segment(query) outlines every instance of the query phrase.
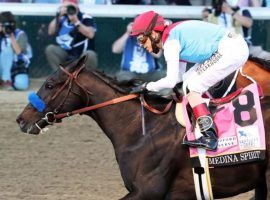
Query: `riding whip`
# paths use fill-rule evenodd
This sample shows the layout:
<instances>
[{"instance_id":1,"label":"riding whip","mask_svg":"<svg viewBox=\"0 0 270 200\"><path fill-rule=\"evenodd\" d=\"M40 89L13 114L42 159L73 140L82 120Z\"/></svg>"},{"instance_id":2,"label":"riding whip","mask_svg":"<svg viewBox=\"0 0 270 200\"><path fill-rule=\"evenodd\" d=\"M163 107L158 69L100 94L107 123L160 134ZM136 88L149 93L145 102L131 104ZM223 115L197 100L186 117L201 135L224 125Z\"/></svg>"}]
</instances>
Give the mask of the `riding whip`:
<instances>
[{"instance_id":1,"label":"riding whip","mask_svg":"<svg viewBox=\"0 0 270 200\"><path fill-rule=\"evenodd\" d=\"M142 125L142 131L143 135L146 135L145 124L145 120L144 109L143 98L143 94L140 94L141 109L141 113Z\"/></svg>"}]
</instances>

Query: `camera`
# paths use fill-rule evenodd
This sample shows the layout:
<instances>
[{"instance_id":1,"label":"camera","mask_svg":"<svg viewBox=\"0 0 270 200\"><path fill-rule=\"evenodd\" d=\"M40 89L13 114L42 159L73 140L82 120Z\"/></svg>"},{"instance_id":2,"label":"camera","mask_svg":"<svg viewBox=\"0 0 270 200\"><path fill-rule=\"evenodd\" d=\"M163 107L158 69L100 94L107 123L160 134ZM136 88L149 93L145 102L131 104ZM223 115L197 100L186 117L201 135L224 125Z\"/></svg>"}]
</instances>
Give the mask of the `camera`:
<instances>
[{"instance_id":1,"label":"camera","mask_svg":"<svg viewBox=\"0 0 270 200\"><path fill-rule=\"evenodd\" d=\"M221 14L222 10L222 5L224 1L225 0L213 0L212 3L212 8L213 6L215 13L214 11L215 16L219 16Z\"/></svg>"},{"instance_id":2,"label":"camera","mask_svg":"<svg viewBox=\"0 0 270 200\"><path fill-rule=\"evenodd\" d=\"M11 22L4 22L3 25L4 29L6 34L10 34L14 32L16 28L15 25L15 23Z\"/></svg>"},{"instance_id":3,"label":"camera","mask_svg":"<svg viewBox=\"0 0 270 200\"><path fill-rule=\"evenodd\" d=\"M14 63L11 70L11 76L12 80L14 80L16 75L21 74L28 74L29 72L28 68L25 63L25 61L21 60L16 61L18 62L14 62Z\"/></svg>"},{"instance_id":4,"label":"camera","mask_svg":"<svg viewBox=\"0 0 270 200\"><path fill-rule=\"evenodd\" d=\"M77 14L77 8L76 7L72 5L68 5L67 8L67 15L73 15Z\"/></svg>"}]
</instances>

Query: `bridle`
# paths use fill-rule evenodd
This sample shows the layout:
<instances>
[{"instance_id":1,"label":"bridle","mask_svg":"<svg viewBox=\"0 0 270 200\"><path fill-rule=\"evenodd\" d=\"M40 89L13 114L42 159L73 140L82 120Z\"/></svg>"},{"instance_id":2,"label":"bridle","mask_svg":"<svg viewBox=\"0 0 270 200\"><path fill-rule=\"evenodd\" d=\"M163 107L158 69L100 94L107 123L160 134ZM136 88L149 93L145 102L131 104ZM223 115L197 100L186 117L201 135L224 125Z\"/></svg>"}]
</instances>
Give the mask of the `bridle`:
<instances>
[{"instance_id":1,"label":"bridle","mask_svg":"<svg viewBox=\"0 0 270 200\"><path fill-rule=\"evenodd\" d=\"M77 114L80 114L106 106L115 104L133 99L139 97L139 94L131 94L112 99L95 105L89 106L88 107L90 99L88 95L94 95L78 82L78 78L81 71L85 68L85 64L82 65L82 66L71 73L61 66L60 67L60 68L64 73L68 75L67 79L61 87L56 92L52 97L48 103L48 105L60 95L67 86L68 88L66 94L61 102L57 108L52 112L47 112L43 118L42 118L34 124L42 133L42 129L40 126L41 123L45 122L49 125L53 125L56 122L61 121L61 119ZM79 96L81 96L72 90L74 83L82 90L87 98L86 107L68 112L62 113L60 113L64 104L65 104L66 100L71 92ZM166 106L163 111L158 110L154 108L147 104L147 103L143 97L143 95L142 94L140 99L144 107L152 112L156 114L163 114L169 111L172 105L173 100L169 102Z\"/></svg>"},{"instance_id":2,"label":"bridle","mask_svg":"<svg viewBox=\"0 0 270 200\"><path fill-rule=\"evenodd\" d=\"M79 83L78 78L79 75L81 71L85 68L85 64L83 64L83 65L72 73L68 72L64 67L60 66L60 68L64 73L68 75L68 77L64 84L61 87L53 96L50 101L55 100L62 91L67 87L68 87L67 93L66 94L62 101L56 109L54 109L54 113L56 114L60 112L67 98L71 92L75 93L73 94L80 95L73 91L72 91L73 83L75 83L84 93L87 99L86 105L90 104L89 103L89 95L93 95L93 93L92 93L86 89Z\"/></svg>"},{"instance_id":3,"label":"bridle","mask_svg":"<svg viewBox=\"0 0 270 200\"><path fill-rule=\"evenodd\" d=\"M64 104L65 104L67 97L71 94L69 93L73 93L79 96L81 96L72 90L74 83L83 91L86 97L87 101L86 100L86 105L88 105L90 100L89 95L93 95L93 93L92 93L79 83L78 78L81 71L85 68L85 64L84 64L79 68L75 70L75 71L71 73L67 71L64 67L60 66L61 71L65 73L68 77L64 83L56 92L52 97L47 104L49 105L52 101L56 99L63 91L67 86L67 91L64 97L61 102L57 108L55 108L53 112L47 112L44 117L35 123L35 125L41 132L42 130L42 128L40 126L41 123L45 121L48 125L53 125L58 119L58 121L62 119L54 117L61 111Z\"/></svg>"}]
</instances>

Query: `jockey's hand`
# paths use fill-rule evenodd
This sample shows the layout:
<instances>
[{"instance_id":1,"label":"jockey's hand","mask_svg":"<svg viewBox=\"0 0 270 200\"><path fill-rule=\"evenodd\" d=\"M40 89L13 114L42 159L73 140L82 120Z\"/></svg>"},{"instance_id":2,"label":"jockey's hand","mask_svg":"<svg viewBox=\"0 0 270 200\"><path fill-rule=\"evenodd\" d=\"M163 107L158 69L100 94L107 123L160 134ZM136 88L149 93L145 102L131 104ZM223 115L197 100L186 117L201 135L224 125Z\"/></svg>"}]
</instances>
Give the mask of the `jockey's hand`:
<instances>
[{"instance_id":1,"label":"jockey's hand","mask_svg":"<svg viewBox=\"0 0 270 200\"><path fill-rule=\"evenodd\" d=\"M146 93L148 91L146 87L147 85L147 83L145 83L143 84L135 87L134 86L130 92L130 94L137 94Z\"/></svg>"}]
</instances>

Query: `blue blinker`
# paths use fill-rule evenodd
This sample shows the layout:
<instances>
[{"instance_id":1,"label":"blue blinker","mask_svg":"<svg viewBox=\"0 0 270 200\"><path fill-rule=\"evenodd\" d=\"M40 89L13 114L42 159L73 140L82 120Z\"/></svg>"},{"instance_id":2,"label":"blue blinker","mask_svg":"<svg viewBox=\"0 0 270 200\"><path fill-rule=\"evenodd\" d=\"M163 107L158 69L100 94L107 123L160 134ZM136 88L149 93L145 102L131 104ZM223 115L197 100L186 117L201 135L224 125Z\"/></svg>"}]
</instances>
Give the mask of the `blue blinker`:
<instances>
[{"instance_id":1,"label":"blue blinker","mask_svg":"<svg viewBox=\"0 0 270 200\"><path fill-rule=\"evenodd\" d=\"M28 99L32 106L40 112L43 112L46 107L45 103L44 102L35 92L31 92L28 96Z\"/></svg>"}]
</instances>

